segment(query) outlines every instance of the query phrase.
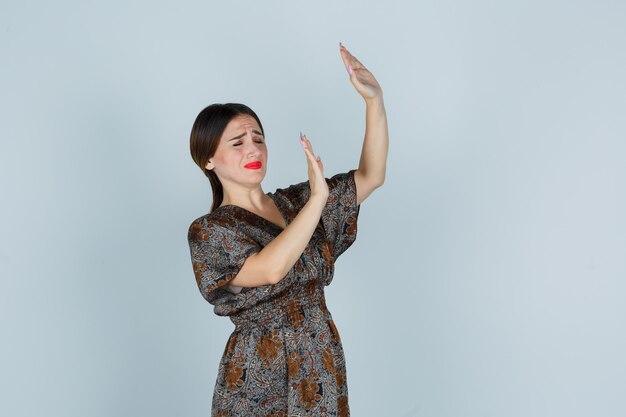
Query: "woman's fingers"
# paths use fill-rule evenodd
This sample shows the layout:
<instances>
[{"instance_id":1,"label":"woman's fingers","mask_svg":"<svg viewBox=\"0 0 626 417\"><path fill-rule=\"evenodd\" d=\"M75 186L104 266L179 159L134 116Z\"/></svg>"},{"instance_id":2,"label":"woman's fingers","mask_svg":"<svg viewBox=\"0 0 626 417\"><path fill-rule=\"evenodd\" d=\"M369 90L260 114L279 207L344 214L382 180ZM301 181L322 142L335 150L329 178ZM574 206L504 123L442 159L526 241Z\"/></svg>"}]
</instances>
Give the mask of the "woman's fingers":
<instances>
[{"instance_id":1,"label":"woman's fingers","mask_svg":"<svg viewBox=\"0 0 626 417\"><path fill-rule=\"evenodd\" d=\"M365 68L365 66L355 57L346 49L344 45L340 43L340 50L343 62L347 69L350 64L354 70L355 67L356 68Z\"/></svg>"},{"instance_id":2,"label":"woman's fingers","mask_svg":"<svg viewBox=\"0 0 626 417\"><path fill-rule=\"evenodd\" d=\"M340 54L345 67L348 72L349 72L350 60L350 55L348 51L347 51L340 42Z\"/></svg>"},{"instance_id":3,"label":"woman's fingers","mask_svg":"<svg viewBox=\"0 0 626 417\"><path fill-rule=\"evenodd\" d=\"M302 146L306 153L315 159L311 143L305 135L301 133L301 137L300 135Z\"/></svg>"},{"instance_id":4,"label":"woman's fingers","mask_svg":"<svg viewBox=\"0 0 626 417\"><path fill-rule=\"evenodd\" d=\"M342 59L350 75L350 80L353 85L359 94L366 99L378 97L382 95L382 89L371 72L355 57L340 43L340 50Z\"/></svg>"},{"instance_id":5,"label":"woman's fingers","mask_svg":"<svg viewBox=\"0 0 626 417\"><path fill-rule=\"evenodd\" d=\"M315 156L312 147L311 143L305 135L301 133L301 142L304 150L307 155L309 161L313 164L317 165L321 172L323 172L323 165L320 156Z\"/></svg>"},{"instance_id":6,"label":"woman's fingers","mask_svg":"<svg viewBox=\"0 0 626 417\"><path fill-rule=\"evenodd\" d=\"M328 188L324 178L323 170L323 166L320 156L315 157L310 142L306 136L301 133L301 142L307 158L309 182L311 187L312 194L328 192L327 188Z\"/></svg>"},{"instance_id":7,"label":"woman's fingers","mask_svg":"<svg viewBox=\"0 0 626 417\"><path fill-rule=\"evenodd\" d=\"M309 151L314 158L315 158L311 142L308 139L304 133L301 137L303 141L303 145L305 149L305 150Z\"/></svg>"},{"instance_id":8,"label":"woman's fingers","mask_svg":"<svg viewBox=\"0 0 626 417\"><path fill-rule=\"evenodd\" d=\"M301 135L301 142L304 150L308 158L311 163L314 163L319 161L319 157L320 156L316 157L313 151L312 146L306 135L302 134Z\"/></svg>"}]
</instances>

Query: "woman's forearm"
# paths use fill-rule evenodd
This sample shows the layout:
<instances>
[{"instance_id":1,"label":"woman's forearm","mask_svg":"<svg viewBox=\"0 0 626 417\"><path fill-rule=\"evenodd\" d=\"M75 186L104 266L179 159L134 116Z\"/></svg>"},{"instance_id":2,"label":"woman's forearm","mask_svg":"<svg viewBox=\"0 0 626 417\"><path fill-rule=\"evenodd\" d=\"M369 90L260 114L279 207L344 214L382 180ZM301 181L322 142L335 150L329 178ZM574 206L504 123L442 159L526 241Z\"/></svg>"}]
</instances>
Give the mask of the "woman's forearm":
<instances>
[{"instance_id":1,"label":"woman's forearm","mask_svg":"<svg viewBox=\"0 0 626 417\"><path fill-rule=\"evenodd\" d=\"M383 99L382 96L371 99L366 99L366 124L365 135L358 168L361 173L366 178L373 184L379 186L383 184L385 179L386 165L389 144L387 118Z\"/></svg>"},{"instance_id":2,"label":"woman's forearm","mask_svg":"<svg viewBox=\"0 0 626 417\"><path fill-rule=\"evenodd\" d=\"M321 214L326 203L326 198L320 198L312 197L308 201L289 225L271 242L262 250L267 252L263 254L268 270L272 271L271 278L271 283L276 283L284 278L300 257L307 246L320 220Z\"/></svg>"},{"instance_id":3,"label":"woman's forearm","mask_svg":"<svg viewBox=\"0 0 626 417\"><path fill-rule=\"evenodd\" d=\"M308 244L320 220L321 214L326 202L326 198L312 196L289 225L274 239L260 251L248 257L236 277L230 281L230 285L237 287L255 287L265 285L274 284L282 280L300 257Z\"/></svg>"}]
</instances>

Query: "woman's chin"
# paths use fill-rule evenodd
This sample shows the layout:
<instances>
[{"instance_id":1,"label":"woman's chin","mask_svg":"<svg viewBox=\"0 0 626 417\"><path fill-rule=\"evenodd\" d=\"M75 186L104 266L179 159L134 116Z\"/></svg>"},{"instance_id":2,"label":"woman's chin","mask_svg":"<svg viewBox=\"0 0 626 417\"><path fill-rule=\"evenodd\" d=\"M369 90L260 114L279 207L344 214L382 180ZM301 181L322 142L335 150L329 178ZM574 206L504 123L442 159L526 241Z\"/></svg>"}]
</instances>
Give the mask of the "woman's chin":
<instances>
[{"instance_id":1,"label":"woman's chin","mask_svg":"<svg viewBox=\"0 0 626 417\"><path fill-rule=\"evenodd\" d=\"M254 183L259 183L264 179L265 175L265 171L264 169L252 170L250 169L246 176L244 180L248 182L251 181L256 182Z\"/></svg>"}]
</instances>

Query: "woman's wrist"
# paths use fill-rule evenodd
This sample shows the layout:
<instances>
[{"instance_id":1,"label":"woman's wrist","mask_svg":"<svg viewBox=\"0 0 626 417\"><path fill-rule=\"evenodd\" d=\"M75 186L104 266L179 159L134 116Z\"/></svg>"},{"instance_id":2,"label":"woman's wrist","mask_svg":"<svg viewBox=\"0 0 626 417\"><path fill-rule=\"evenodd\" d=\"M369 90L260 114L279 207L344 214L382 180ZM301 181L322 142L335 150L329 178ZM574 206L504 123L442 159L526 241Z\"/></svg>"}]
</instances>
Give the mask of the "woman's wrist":
<instances>
[{"instance_id":1,"label":"woman's wrist","mask_svg":"<svg viewBox=\"0 0 626 417\"><path fill-rule=\"evenodd\" d=\"M385 108L384 107L384 101L382 91L381 94L378 96L370 98L365 98L365 102L367 106L371 106L374 107L376 106Z\"/></svg>"},{"instance_id":2,"label":"woman's wrist","mask_svg":"<svg viewBox=\"0 0 626 417\"><path fill-rule=\"evenodd\" d=\"M313 193L310 197L306 204L306 206L314 207L315 209L320 211L321 212L325 206L328 198L328 194L321 194Z\"/></svg>"}]
</instances>

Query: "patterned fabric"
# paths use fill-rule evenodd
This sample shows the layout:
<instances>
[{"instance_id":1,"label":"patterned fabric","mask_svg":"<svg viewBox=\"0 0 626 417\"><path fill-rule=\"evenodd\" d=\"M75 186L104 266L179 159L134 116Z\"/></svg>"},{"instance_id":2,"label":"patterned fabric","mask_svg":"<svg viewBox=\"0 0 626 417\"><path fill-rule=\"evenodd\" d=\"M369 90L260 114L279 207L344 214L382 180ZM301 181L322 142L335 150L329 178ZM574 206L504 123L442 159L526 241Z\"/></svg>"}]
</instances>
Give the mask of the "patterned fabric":
<instances>
[{"instance_id":1,"label":"patterned fabric","mask_svg":"<svg viewBox=\"0 0 626 417\"><path fill-rule=\"evenodd\" d=\"M345 360L340 337L325 303L324 288L332 282L335 261L356 239L359 207L356 203L355 169L326 179L329 187L329 197L313 236L297 262L279 283L252 288L244 287L237 294L227 290L229 283L237 274L248 256L259 251L276 237L283 229L270 221L239 206L225 205L193 221L189 228L188 237L193 268L198 287L203 297L214 306L215 314L229 317L236 327L227 342L219 367L212 403L212 416L349 416L348 395ZM273 199L288 226L310 197L309 180L266 194Z\"/></svg>"}]
</instances>

